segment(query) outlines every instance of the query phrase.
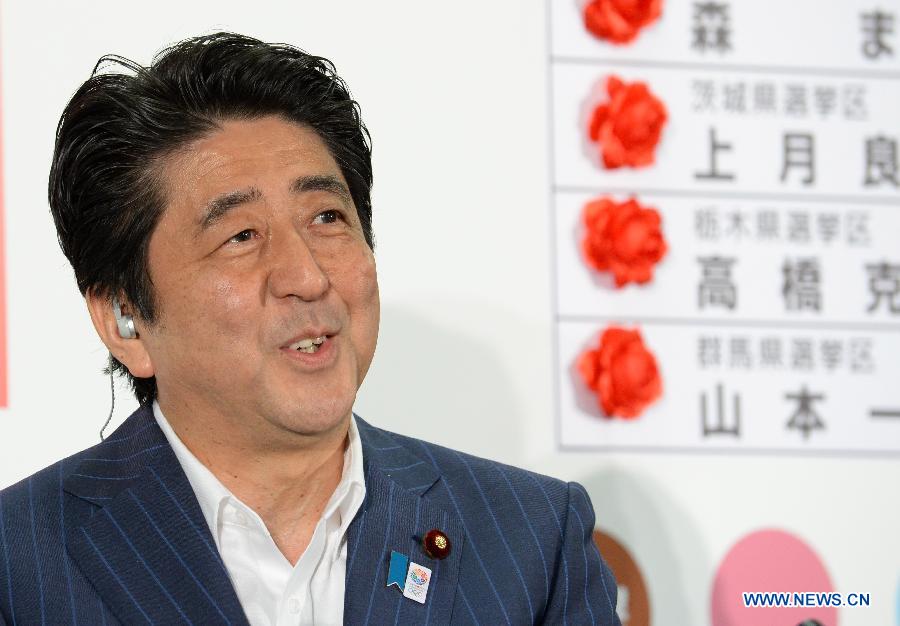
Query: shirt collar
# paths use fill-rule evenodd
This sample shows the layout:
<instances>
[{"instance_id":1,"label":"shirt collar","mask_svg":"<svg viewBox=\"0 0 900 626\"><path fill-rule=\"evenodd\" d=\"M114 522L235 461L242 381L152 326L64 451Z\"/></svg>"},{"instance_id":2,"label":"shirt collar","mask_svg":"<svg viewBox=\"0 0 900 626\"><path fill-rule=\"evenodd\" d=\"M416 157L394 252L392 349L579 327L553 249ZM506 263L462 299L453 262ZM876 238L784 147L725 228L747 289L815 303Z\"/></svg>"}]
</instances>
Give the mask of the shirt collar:
<instances>
[{"instance_id":1,"label":"shirt collar","mask_svg":"<svg viewBox=\"0 0 900 626\"><path fill-rule=\"evenodd\" d=\"M153 413L157 423L171 446L198 500L203 515L218 546L220 537L219 524L221 508L230 498L249 511L256 514L228 490L208 468L199 461L180 439L163 414L158 402L153 400ZM366 490L363 465L363 451L355 416L352 415L348 431L348 444L344 452L342 476L322 514L322 520L332 520L339 525L340 536L344 535L350 523L364 500Z\"/></svg>"},{"instance_id":2,"label":"shirt collar","mask_svg":"<svg viewBox=\"0 0 900 626\"><path fill-rule=\"evenodd\" d=\"M344 453L344 460L341 479L323 513L322 518L329 519L337 513L340 525L339 534L343 536L364 500L366 490L363 463L363 450L355 415L352 414L348 431L348 444Z\"/></svg>"}]
</instances>

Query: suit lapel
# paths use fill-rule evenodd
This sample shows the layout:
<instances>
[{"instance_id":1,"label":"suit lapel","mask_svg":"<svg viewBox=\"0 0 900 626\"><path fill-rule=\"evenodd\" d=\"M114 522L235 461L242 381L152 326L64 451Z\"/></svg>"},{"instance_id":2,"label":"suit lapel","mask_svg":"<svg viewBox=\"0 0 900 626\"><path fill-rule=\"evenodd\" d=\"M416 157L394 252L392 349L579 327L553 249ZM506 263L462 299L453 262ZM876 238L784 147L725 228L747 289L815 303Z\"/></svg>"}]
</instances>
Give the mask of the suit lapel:
<instances>
[{"instance_id":1,"label":"suit lapel","mask_svg":"<svg viewBox=\"0 0 900 626\"><path fill-rule=\"evenodd\" d=\"M366 498L348 531L348 541L344 623L365 625L386 623L449 624L456 591L459 565L465 538L463 527L452 515L431 504L422 496L441 478L430 464L416 457L387 433L371 426L357 418L363 451L366 486ZM389 558L392 550L405 554L414 562L432 569L432 576L424 605L405 597L395 586L386 587ZM451 555L441 561L432 559L423 552L421 540L425 533L434 528L442 530L452 541Z\"/></svg>"},{"instance_id":2,"label":"suit lapel","mask_svg":"<svg viewBox=\"0 0 900 626\"><path fill-rule=\"evenodd\" d=\"M69 498L66 538L68 553L122 623L134 624L149 623L248 624L189 482L165 437L156 424L150 406L144 406L132 415L109 439L95 447L63 484Z\"/></svg>"}]
</instances>

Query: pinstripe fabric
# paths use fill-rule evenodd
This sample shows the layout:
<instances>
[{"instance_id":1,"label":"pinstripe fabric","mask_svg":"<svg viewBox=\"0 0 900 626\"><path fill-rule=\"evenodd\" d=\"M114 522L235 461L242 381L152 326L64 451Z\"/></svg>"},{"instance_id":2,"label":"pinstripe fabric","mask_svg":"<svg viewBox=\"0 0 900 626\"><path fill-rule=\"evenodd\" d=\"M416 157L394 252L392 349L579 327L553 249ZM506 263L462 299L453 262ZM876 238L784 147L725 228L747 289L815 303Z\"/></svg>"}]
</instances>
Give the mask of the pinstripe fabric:
<instances>
[{"instance_id":1,"label":"pinstripe fabric","mask_svg":"<svg viewBox=\"0 0 900 626\"><path fill-rule=\"evenodd\" d=\"M611 626L620 624L615 614L616 583L593 543L594 512L589 499L580 484L570 484L377 429L358 418L368 485L382 484L378 489L371 489L363 508L370 508L365 520L358 517L351 527L350 541L363 547L348 574L345 620L347 624L481 624L485 626L537 624L592 624ZM413 601L398 602L398 590L385 588L388 553L392 549L408 554L412 560L435 570L424 611ZM423 554L418 540L429 528L442 528L454 542L450 557L443 561L433 561ZM384 550L379 543L386 516L376 506L392 505L392 526L401 528L387 533L392 539ZM370 597L371 572L378 568L375 600ZM372 611L359 610L360 599L374 604ZM392 493L385 477L405 488ZM405 535L397 516L415 531ZM377 533L372 527L372 517L383 521ZM407 468L389 474L382 468ZM423 497L406 501L409 492ZM451 577L456 589L443 586Z\"/></svg>"},{"instance_id":2,"label":"pinstripe fabric","mask_svg":"<svg viewBox=\"0 0 900 626\"><path fill-rule=\"evenodd\" d=\"M380 430L357 418L362 443L367 496L348 532L345 623L354 625L447 624L597 624L609 626L619 623L615 615L615 582L590 540L595 516L583 488ZM189 483L147 406L136 411L108 440L0 492L0 626L42 624L248 624ZM397 589L385 587L390 550L398 550L433 571L427 600L423 605L403 597ZM421 549L421 537L432 528L442 529L452 540L451 554L441 562L430 559Z\"/></svg>"}]
</instances>

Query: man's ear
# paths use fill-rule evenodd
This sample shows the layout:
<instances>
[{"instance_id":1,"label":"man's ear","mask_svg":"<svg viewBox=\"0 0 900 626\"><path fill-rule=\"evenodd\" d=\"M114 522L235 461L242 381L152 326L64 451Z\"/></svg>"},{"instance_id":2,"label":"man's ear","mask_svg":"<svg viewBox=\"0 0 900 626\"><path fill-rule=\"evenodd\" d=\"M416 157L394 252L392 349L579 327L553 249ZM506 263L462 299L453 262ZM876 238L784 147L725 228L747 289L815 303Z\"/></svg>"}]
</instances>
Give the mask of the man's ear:
<instances>
[{"instance_id":1,"label":"man's ear","mask_svg":"<svg viewBox=\"0 0 900 626\"><path fill-rule=\"evenodd\" d=\"M138 331L138 337L130 339L123 338L120 334L117 321L114 313L112 298L106 294L102 294L94 290L88 290L86 297L86 302L91 319L97 333L112 355L125 366L135 378L148 378L154 376L155 372L149 354L141 337L141 330L138 326L139 322L135 317L135 326ZM121 297L121 315L134 315L132 307Z\"/></svg>"}]
</instances>

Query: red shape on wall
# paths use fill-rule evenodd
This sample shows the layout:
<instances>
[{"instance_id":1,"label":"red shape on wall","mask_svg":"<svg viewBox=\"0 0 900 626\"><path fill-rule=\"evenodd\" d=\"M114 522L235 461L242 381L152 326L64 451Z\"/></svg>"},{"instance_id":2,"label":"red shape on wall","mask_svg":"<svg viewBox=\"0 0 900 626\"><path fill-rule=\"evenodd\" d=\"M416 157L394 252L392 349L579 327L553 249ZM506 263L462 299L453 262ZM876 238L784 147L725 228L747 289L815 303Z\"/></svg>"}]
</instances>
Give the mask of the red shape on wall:
<instances>
[{"instance_id":1,"label":"red shape on wall","mask_svg":"<svg viewBox=\"0 0 900 626\"><path fill-rule=\"evenodd\" d=\"M2 174L0 174L0 408L8 407L8 372L7 349L6 318L6 285L5 276L4 219L2 198L3 194ZM0 170L2 170L2 159L0 159ZM2 133L0 133L0 142L2 142Z\"/></svg>"},{"instance_id":2,"label":"red shape on wall","mask_svg":"<svg viewBox=\"0 0 900 626\"><path fill-rule=\"evenodd\" d=\"M4 219L2 198L3 194L2 175L0 175L0 408L8 407L8 374L6 322L6 285L5 276ZM2 159L0 159L0 169L2 169ZM2 141L2 133L0 133L0 141Z\"/></svg>"}]
</instances>

